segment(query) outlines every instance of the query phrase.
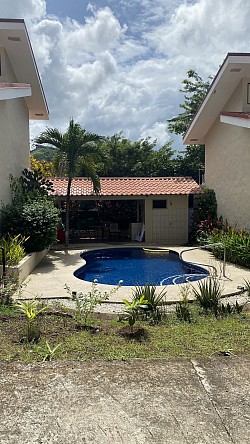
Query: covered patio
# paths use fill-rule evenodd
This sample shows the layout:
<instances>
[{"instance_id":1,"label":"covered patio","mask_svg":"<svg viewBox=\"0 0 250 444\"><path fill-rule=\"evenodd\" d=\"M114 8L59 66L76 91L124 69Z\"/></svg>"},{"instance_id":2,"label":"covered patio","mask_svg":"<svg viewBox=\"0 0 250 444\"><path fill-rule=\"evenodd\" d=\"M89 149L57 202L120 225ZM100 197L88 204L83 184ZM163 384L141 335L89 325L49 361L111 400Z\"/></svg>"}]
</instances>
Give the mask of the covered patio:
<instances>
[{"instance_id":1,"label":"covered patio","mask_svg":"<svg viewBox=\"0 0 250 444\"><path fill-rule=\"evenodd\" d=\"M192 200L190 196L202 194L202 191L196 182L190 177L179 177L121 178L111 177L113 178L100 178L101 189L98 195L94 193L92 182L86 178L73 178L71 188L70 227L70 239L71 243L90 241L139 241L163 243L170 245L187 244L192 210ZM64 224L65 218L67 185L67 178L54 178L52 181L58 207L62 210L62 223Z\"/></svg>"}]
</instances>

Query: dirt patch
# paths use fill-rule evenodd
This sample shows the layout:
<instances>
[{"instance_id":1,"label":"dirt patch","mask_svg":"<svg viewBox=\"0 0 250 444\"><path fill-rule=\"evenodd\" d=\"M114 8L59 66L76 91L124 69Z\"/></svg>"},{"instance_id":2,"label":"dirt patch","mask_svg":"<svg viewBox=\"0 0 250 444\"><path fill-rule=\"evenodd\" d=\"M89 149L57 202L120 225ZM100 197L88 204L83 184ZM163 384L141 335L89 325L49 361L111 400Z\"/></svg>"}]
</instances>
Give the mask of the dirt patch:
<instances>
[{"instance_id":1,"label":"dirt patch","mask_svg":"<svg viewBox=\"0 0 250 444\"><path fill-rule=\"evenodd\" d=\"M143 340L148 339L149 335L149 331L144 328L139 326L133 326L132 328L129 326L124 326L118 330L118 334L121 336L126 338L130 340Z\"/></svg>"}]
</instances>

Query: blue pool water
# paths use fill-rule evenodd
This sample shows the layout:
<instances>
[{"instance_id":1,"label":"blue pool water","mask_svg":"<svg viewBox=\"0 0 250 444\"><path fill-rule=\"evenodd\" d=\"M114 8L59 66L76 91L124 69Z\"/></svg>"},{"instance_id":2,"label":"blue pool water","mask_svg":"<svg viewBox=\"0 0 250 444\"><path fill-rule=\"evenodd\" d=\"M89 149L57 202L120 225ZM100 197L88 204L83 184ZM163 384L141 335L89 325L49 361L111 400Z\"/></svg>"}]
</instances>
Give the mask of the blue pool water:
<instances>
[{"instance_id":1,"label":"blue pool water","mask_svg":"<svg viewBox=\"0 0 250 444\"><path fill-rule=\"evenodd\" d=\"M96 278L98 283L105 284L116 285L121 279L125 286L143 285L147 284L156 285L165 285L178 284L198 280L208 276L208 272L204 269L180 260L178 254L170 251L154 252L144 251L144 248L110 248L91 251L81 254L81 256L87 263L83 266L75 271L74 275L78 278L86 281L93 282Z\"/></svg>"}]
</instances>

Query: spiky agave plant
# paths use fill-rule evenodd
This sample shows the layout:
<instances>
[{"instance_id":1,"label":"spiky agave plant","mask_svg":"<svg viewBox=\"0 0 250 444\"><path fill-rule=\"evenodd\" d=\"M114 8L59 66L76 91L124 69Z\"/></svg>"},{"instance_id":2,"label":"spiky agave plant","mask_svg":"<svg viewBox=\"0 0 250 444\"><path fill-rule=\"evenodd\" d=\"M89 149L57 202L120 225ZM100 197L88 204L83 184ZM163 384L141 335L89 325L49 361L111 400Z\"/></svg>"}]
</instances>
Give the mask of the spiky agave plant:
<instances>
[{"instance_id":1,"label":"spiky agave plant","mask_svg":"<svg viewBox=\"0 0 250 444\"><path fill-rule=\"evenodd\" d=\"M219 314L219 310L222 293L222 288L218 280L214 277L210 277L206 279L198 282L198 288L192 287L193 292L196 299L202 308L206 313L211 312L216 316Z\"/></svg>"}]
</instances>

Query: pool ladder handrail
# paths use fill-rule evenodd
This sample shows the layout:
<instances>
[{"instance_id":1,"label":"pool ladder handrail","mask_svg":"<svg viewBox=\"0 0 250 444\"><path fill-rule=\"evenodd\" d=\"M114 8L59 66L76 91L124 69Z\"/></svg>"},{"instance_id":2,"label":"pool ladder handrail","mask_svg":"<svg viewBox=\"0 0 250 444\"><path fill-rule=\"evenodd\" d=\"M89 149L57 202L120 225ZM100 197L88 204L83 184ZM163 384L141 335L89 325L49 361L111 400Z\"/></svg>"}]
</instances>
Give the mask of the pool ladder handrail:
<instances>
[{"instance_id":1,"label":"pool ladder handrail","mask_svg":"<svg viewBox=\"0 0 250 444\"><path fill-rule=\"evenodd\" d=\"M226 277L225 273L226 267L226 249L224 244L220 242L218 243L212 243L197 247L190 248L182 250L179 255L179 258L184 261L183 257L183 253L186 252L198 249L204 249L215 246L222 246L224 251L223 258L223 264L222 271L223 277ZM210 264L205 264L190 262L191 264L196 265L209 267L213 269L215 273L216 278L217 276L217 268Z\"/></svg>"}]
</instances>

